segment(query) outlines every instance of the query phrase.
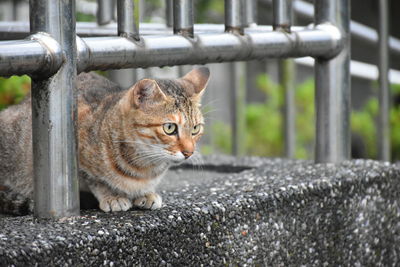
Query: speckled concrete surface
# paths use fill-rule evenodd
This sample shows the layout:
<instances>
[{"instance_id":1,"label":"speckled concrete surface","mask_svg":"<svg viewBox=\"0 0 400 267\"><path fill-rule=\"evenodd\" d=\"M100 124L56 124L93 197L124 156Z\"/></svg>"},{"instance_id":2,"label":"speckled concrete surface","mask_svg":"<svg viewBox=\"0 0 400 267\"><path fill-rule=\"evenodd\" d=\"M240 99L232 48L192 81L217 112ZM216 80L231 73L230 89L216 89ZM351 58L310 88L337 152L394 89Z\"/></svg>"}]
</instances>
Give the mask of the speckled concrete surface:
<instances>
[{"instance_id":1,"label":"speckled concrete surface","mask_svg":"<svg viewBox=\"0 0 400 267\"><path fill-rule=\"evenodd\" d=\"M29 216L0 218L0 265L36 265L49 266L72 265L100 265L121 266L126 265L163 266L301 266L397 266L400 261L400 170L398 166L373 161L355 160L336 165L274 159L212 157L205 159L202 175L201 168L173 170L164 182L161 192L164 198L165 206L159 211L141 211L135 210L121 213L107 214L96 211L83 211L81 217L56 221L38 221Z\"/></svg>"}]
</instances>

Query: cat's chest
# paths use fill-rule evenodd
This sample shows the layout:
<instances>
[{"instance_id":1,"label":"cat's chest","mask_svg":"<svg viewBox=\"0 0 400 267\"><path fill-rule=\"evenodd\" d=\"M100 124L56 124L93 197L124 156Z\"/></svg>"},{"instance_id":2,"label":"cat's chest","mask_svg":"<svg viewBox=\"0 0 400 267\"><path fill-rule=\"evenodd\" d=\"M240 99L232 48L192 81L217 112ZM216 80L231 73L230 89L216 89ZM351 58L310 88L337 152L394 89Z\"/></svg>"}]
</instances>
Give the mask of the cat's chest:
<instances>
[{"instance_id":1,"label":"cat's chest","mask_svg":"<svg viewBox=\"0 0 400 267\"><path fill-rule=\"evenodd\" d=\"M133 197L136 196L146 194L147 192L151 192L159 183L164 176L166 171L162 172L161 171L158 175L151 178L136 179L138 178L132 179L128 179L125 177L119 177L111 182L111 187L117 188L124 192L125 193Z\"/></svg>"}]
</instances>

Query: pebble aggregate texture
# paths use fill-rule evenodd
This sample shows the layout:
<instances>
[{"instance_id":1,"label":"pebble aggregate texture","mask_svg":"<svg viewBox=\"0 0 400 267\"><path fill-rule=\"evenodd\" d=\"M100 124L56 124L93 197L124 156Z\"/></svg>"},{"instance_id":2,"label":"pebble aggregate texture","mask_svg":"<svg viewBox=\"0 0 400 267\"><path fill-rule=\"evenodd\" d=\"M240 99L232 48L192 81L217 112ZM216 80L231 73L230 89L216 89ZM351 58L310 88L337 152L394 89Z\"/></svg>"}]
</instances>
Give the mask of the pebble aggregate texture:
<instances>
[{"instance_id":1,"label":"pebble aggregate texture","mask_svg":"<svg viewBox=\"0 0 400 267\"><path fill-rule=\"evenodd\" d=\"M184 168L172 170L159 189L165 201L162 209L154 211L143 211L137 210L108 214L95 210L82 211L80 217L57 220L37 220L30 216L15 217L7 216L0 217L0 266L35 266L99 266L294 266L398 266L400 262L400 169L398 165L368 160L355 160L337 164L314 164L310 162L278 159L215 157L205 158L203 168Z\"/></svg>"}]
</instances>

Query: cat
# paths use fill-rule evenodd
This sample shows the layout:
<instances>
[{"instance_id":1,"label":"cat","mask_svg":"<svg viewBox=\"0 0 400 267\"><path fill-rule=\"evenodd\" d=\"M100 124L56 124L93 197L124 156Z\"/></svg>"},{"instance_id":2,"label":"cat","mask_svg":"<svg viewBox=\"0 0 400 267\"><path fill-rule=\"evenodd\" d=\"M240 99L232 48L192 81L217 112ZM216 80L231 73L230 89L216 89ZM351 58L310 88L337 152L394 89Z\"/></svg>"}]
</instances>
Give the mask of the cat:
<instances>
[{"instance_id":1,"label":"cat","mask_svg":"<svg viewBox=\"0 0 400 267\"><path fill-rule=\"evenodd\" d=\"M94 73L82 73L77 76L77 86L78 124L77 129L79 161L79 181L81 190L89 190L98 200L100 209L106 212L126 211L133 206L143 209L159 209L162 205L162 198L154 190L170 166L179 164L190 158L195 152L196 144L203 134L204 119L201 112L201 99L210 77L209 68L203 67L194 69L181 78L172 80L164 79L142 79L127 90L123 90L107 79ZM32 212L33 178L31 123L31 102L29 96L19 104L10 107L0 113L0 213L24 214Z\"/></svg>"}]
</instances>

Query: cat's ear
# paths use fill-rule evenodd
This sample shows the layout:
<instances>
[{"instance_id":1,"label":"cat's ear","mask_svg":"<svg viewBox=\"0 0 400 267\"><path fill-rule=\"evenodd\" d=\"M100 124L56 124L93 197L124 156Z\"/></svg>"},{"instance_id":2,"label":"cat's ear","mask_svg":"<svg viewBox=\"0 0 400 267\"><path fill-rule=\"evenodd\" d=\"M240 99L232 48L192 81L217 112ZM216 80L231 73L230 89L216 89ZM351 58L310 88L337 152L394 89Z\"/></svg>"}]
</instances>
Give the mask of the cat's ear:
<instances>
[{"instance_id":1,"label":"cat's ear","mask_svg":"<svg viewBox=\"0 0 400 267\"><path fill-rule=\"evenodd\" d=\"M190 82L193 86L193 88L194 92L192 92L191 97L199 101L204 92L209 80L210 76L210 72L208 68L206 67L202 67L194 69L181 78L182 80Z\"/></svg>"},{"instance_id":2,"label":"cat's ear","mask_svg":"<svg viewBox=\"0 0 400 267\"><path fill-rule=\"evenodd\" d=\"M160 88L155 80L147 79L142 79L135 84L131 89L129 89L128 95L129 103L135 108L147 108L155 106L164 102L167 98Z\"/></svg>"}]
</instances>

